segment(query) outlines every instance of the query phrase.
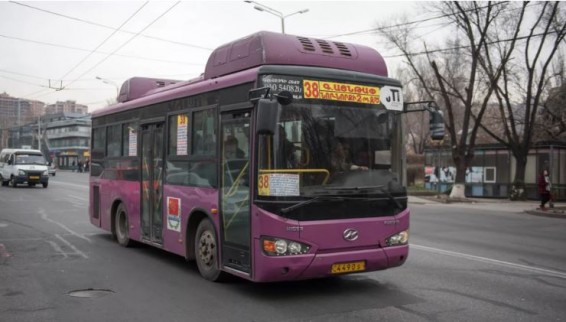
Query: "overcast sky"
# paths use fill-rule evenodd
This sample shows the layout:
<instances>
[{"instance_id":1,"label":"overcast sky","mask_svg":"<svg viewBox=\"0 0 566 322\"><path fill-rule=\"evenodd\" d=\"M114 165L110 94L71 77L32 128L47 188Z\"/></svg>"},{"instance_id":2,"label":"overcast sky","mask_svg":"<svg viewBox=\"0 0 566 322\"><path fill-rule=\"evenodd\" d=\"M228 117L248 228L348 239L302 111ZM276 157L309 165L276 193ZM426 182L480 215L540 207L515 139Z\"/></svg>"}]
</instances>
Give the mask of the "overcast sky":
<instances>
[{"instance_id":1,"label":"overcast sky","mask_svg":"<svg viewBox=\"0 0 566 322\"><path fill-rule=\"evenodd\" d=\"M166 1L153 2L123 1L85 2L81 1L57 2L12 2L0 1L0 93L5 92L12 96L38 100L49 104L59 100L73 100L89 106L90 111L105 106L108 100L116 97L116 88L126 79L136 76L181 79L190 79L202 73L208 57L213 49L228 42L262 30L281 32L281 21L278 17L254 9L254 5L243 1L183 1L179 3ZM395 69L399 60L386 57L397 53L389 49L371 33L358 33L375 27L377 23L404 14L412 21L432 16L420 10L420 4L412 2L348 1L258 1L286 15L308 8L308 13L294 15L285 19L285 32L290 34L363 44L375 48L385 56L390 70ZM95 78L105 78L106 83ZM65 89L56 91L62 85Z\"/></svg>"}]
</instances>

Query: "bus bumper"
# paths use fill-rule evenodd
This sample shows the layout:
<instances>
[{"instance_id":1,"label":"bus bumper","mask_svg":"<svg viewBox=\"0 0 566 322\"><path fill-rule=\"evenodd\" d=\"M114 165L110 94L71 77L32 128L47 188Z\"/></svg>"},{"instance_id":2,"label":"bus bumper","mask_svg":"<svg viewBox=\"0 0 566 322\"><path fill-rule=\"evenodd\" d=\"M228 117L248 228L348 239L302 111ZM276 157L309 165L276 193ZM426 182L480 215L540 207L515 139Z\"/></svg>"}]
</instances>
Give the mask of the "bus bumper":
<instances>
[{"instance_id":1,"label":"bus bumper","mask_svg":"<svg viewBox=\"0 0 566 322\"><path fill-rule=\"evenodd\" d=\"M256 257L256 268L253 280L260 282L312 279L354 273L360 273L381 270L402 265L406 260L408 253L408 245L394 247L365 249L353 251L310 254L291 256L274 257L261 254ZM337 264L360 263L358 262L364 262L364 269L360 271L347 272L341 273L332 273L332 265Z\"/></svg>"}]
</instances>

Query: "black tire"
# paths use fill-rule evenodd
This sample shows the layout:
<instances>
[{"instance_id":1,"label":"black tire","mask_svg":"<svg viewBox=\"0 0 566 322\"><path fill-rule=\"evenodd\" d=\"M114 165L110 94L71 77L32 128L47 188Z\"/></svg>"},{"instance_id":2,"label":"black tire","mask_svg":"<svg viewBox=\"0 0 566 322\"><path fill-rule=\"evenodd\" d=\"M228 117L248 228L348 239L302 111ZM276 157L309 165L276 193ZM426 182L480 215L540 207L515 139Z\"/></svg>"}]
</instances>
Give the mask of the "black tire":
<instances>
[{"instance_id":1,"label":"black tire","mask_svg":"<svg viewBox=\"0 0 566 322\"><path fill-rule=\"evenodd\" d=\"M216 234L213 224L209 219L203 219L198 226L195 237L195 254L197 266L200 273L205 279L215 282L225 281L227 278L227 273L220 270L218 245Z\"/></svg>"},{"instance_id":2,"label":"black tire","mask_svg":"<svg viewBox=\"0 0 566 322\"><path fill-rule=\"evenodd\" d=\"M43 188L47 188L48 186L48 182L44 182L43 184L42 182Z\"/></svg>"},{"instance_id":3,"label":"black tire","mask_svg":"<svg viewBox=\"0 0 566 322\"><path fill-rule=\"evenodd\" d=\"M129 227L128 218L125 206L122 204L120 204L117 209L115 216L115 233L116 239L119 244L124 247L129 247L132 245L132 241L129 238Z\"/></svg>"},{"instance_id":4,"label":"black tire","mask_svg":"<svg viewBox=\"0 0 566 322\"><path fill-rule=\"evenodd\" d=\"M15 179L12 175L10 182L11 187L13 188L17 188L17 184Z\"/></svg>"},{"instance_id":5,"label":"black tire","mask_svg":"<svg viewBox=\"0 0 566 322\"><path fill-rule=\"evenodd\" d=\"M0 175L0 180L2 184L2 186L7 186L9 185L9 181L4 181L3 177L1 176Z\"/></svg>"}]
</instances>

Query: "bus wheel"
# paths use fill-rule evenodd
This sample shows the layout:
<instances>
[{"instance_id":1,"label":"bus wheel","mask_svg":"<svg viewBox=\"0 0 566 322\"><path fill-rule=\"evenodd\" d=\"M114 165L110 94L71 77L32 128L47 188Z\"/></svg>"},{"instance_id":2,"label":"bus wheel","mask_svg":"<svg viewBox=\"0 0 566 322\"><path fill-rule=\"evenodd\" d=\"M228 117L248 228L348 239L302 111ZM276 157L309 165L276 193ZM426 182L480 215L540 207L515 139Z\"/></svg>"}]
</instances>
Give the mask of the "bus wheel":
<instances>
[{"instance_id":1,"label":"bus wheel","mask_svg":"<svg viewBox=\"0 0 566 322\"><path fill-rule=\"evenodd\" d=\"M211 281L218 282L225 280L226 274L219 269L218 246L215 230L212 222L208 219L204 219L200 223L197 229L195 240L195 253L197 266L200 273L204 278Z\"/></svg>"},{"instance_id":2,"label":"bus wheel","mask_svg":"<svg viewBox=\"0 0 566 322\"><path fill-rule=\"evenodd\" d=\"M115 216L115 233L117 241L121 246L125 247L129 247L132 243L129 237L129 229L128 218L126 210L123 204L120 204L117 209Z\"/></svg>"}]
</instances>

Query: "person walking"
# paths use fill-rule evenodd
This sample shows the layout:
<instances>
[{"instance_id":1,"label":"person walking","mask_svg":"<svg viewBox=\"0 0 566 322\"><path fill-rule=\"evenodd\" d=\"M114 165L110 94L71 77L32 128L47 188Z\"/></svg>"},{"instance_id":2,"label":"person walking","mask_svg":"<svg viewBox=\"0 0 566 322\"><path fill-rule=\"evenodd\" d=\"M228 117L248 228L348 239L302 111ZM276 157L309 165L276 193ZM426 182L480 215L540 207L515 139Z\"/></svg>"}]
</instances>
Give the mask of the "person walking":
<instances>
[{"instance_id":1,"label":"person walking","mask_svg":"<svg viewBox=\"0 0 566 322\"><path fill-rule=\"evenodd\" d=\"M541 200L540 209L544 211L548 209L545 206L548 201L549 203L550 197L550 180L548 172L545 168L540 174L537 180L538 193L539 193Z\"/></svg>"}]
</instances>

